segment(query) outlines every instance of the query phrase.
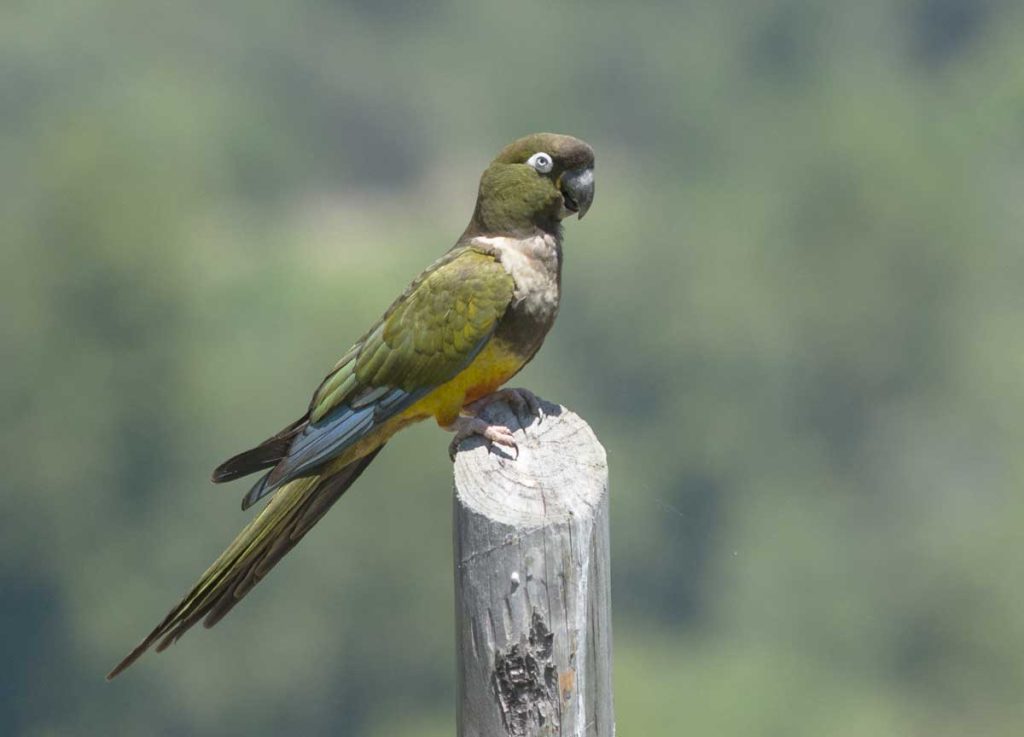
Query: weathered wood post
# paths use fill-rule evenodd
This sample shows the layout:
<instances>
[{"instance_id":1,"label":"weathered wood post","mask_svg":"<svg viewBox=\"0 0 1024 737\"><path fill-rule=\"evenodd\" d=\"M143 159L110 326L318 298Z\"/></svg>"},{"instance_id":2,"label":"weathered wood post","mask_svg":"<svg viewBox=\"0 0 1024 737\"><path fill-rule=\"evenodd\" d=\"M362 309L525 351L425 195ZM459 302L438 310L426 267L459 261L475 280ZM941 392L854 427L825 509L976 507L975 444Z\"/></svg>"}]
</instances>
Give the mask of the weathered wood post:
<instances>
[{"instance_id":1,"label":"weathered wood post","mask_svg":"<svg viewBox=\"0 0 1024 737\"><path fill-rule=\"evenodd\" d=\"M614 737L612 694L608 516L608 474L605 451L586 422L563 407L543 402L544 419L516 412L498 401L485 409L484 417L514 429L519 451L489 445L479 438L465 439L455 461L454 535L459 737Z\"/></svg>"}]
</instances>

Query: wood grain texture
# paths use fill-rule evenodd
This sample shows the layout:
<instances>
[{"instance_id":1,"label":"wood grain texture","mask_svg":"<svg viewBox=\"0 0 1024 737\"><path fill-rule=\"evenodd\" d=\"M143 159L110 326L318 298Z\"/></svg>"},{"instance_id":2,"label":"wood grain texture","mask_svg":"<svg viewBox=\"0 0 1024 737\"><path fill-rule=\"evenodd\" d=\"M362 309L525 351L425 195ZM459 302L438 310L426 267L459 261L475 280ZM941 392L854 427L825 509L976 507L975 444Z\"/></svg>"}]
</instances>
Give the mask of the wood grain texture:
<instances>
[{"instance_id":1,"label":"wood grain texture","mask_svg":"<svg viewBox=\"0 0 1024 737\"><path fill-rule=\"evenodd\" d=\"M514 429L520 452L490 445L478 437L463 441L455 463L454 534L459 737L612 737L614 730L611 678L611 640L608 526L608 475L605 451L582 418L560 406L544 403L545 418L517 414L504 403L495 402L481 416Z\"/></svg>"}]
</instances>

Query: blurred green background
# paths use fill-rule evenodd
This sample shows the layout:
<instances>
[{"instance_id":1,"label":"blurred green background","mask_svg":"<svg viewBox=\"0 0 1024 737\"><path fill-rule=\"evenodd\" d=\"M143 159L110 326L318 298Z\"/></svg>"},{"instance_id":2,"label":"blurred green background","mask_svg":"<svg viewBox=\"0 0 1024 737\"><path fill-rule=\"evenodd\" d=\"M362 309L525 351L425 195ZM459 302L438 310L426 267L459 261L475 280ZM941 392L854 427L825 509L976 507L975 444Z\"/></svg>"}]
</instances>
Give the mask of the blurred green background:
<instances>
[{"instance_id":1,"label":"blurred green background","mask_svg":"<svg viewBox=\"0 0 1024 737\"><path fill-rule=\"evenodd\" d=\"M606 445L611 463L616 706L620 734L630 737L1024 735L1024 248L1024 6L1012 0L731 0L727 2L256 2L12 0L0 7L0 210L2 254L2 493L0 497L0 733L7 735L333 735L439 737L454 733L449 437L426 423L398 437L330 516L232 616L106 684L102 675L164 615L248 518L237 510L246 485L210 486L211 467L294 419L327 369L416 273L451 244L469 217L479 172L506 141L539 129L576 134L598 150L598 196L588 219L567 225L564 303L558 326L518 382L583 414Z\"/></svg>"}]
</instances>

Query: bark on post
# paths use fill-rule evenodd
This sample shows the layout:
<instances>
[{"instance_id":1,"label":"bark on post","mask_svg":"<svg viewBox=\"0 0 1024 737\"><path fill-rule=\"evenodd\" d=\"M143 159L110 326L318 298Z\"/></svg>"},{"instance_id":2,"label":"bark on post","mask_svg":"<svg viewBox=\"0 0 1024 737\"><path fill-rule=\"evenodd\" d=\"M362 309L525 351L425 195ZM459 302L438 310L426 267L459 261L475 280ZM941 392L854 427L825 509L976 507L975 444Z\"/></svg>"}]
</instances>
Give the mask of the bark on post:
<instances>
[{"instance_id":1,"label":"bark on post","mask_svg":"<svg viewBox=\"0 0 1024 737\"><path fill-rule=\"evenodd\" d=\"M605 452L587 423L563 407L544 402L545 418L517 414L503 403L492 403L483 414L489 420L514 428L519 452L471 438L463 442L455 463L454 535L459 737L613 737L608 524L608 476Z\"/></svg>"}]
</instances>

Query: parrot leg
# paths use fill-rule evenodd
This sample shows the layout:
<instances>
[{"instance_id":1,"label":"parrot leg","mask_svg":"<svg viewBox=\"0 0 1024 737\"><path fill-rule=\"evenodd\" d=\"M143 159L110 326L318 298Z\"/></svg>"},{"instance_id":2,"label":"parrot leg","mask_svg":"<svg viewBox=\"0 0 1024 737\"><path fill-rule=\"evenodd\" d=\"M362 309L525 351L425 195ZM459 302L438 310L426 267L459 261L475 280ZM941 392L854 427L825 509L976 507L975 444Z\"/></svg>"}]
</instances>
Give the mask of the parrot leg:
<instances>
[{"instance_id":1,"label":"parrot leg","mask_svg":"<svg viewBox=\"0 0 1024 737\"><path fill-rule=\"evenodd\" d=\"M449 456L453 462L458 448L462 440L473 435L480 435L492 443L516 449L518 456L518 447L511 430L501 425L491 425L479 417L460 415L447 429L454 431L455 436L449 446Z\"/></svg>"},{"instance_id":2,"label":"parrot leg","mask_svg":"<svg viewBox=\"0 0 1024 737\"><path fill-rule=\"evenodd\" d=\"M506 388L494 392L474 402L467 406L473 413L477 413L489 404L495 401L507 401L517 413L521 414L525 412L536 417L539 424L545 417L541 401L533 392L524 388Z\"/></svg>"},{"instance_id":3,"label":"parrot leg","mask_svg":"<svg viewBox=\"0 0 1024 737\"><path fill-rule=\"evenodd\" d=\"M518 447L514 439L512 431L501 425L492 425L477 416L486 406L496 401L505 401L519 414L527 413L536 417L539 424L545 417L541 401L533 392L523 388L506 388L494 392L465 406L470 415L460 415L447 429L455 432L455 436L449 446L449 455L453 461L461 440L473 435L480 435L491 442L515 449L518 456Z\"/></svg>"}]
</instances>

